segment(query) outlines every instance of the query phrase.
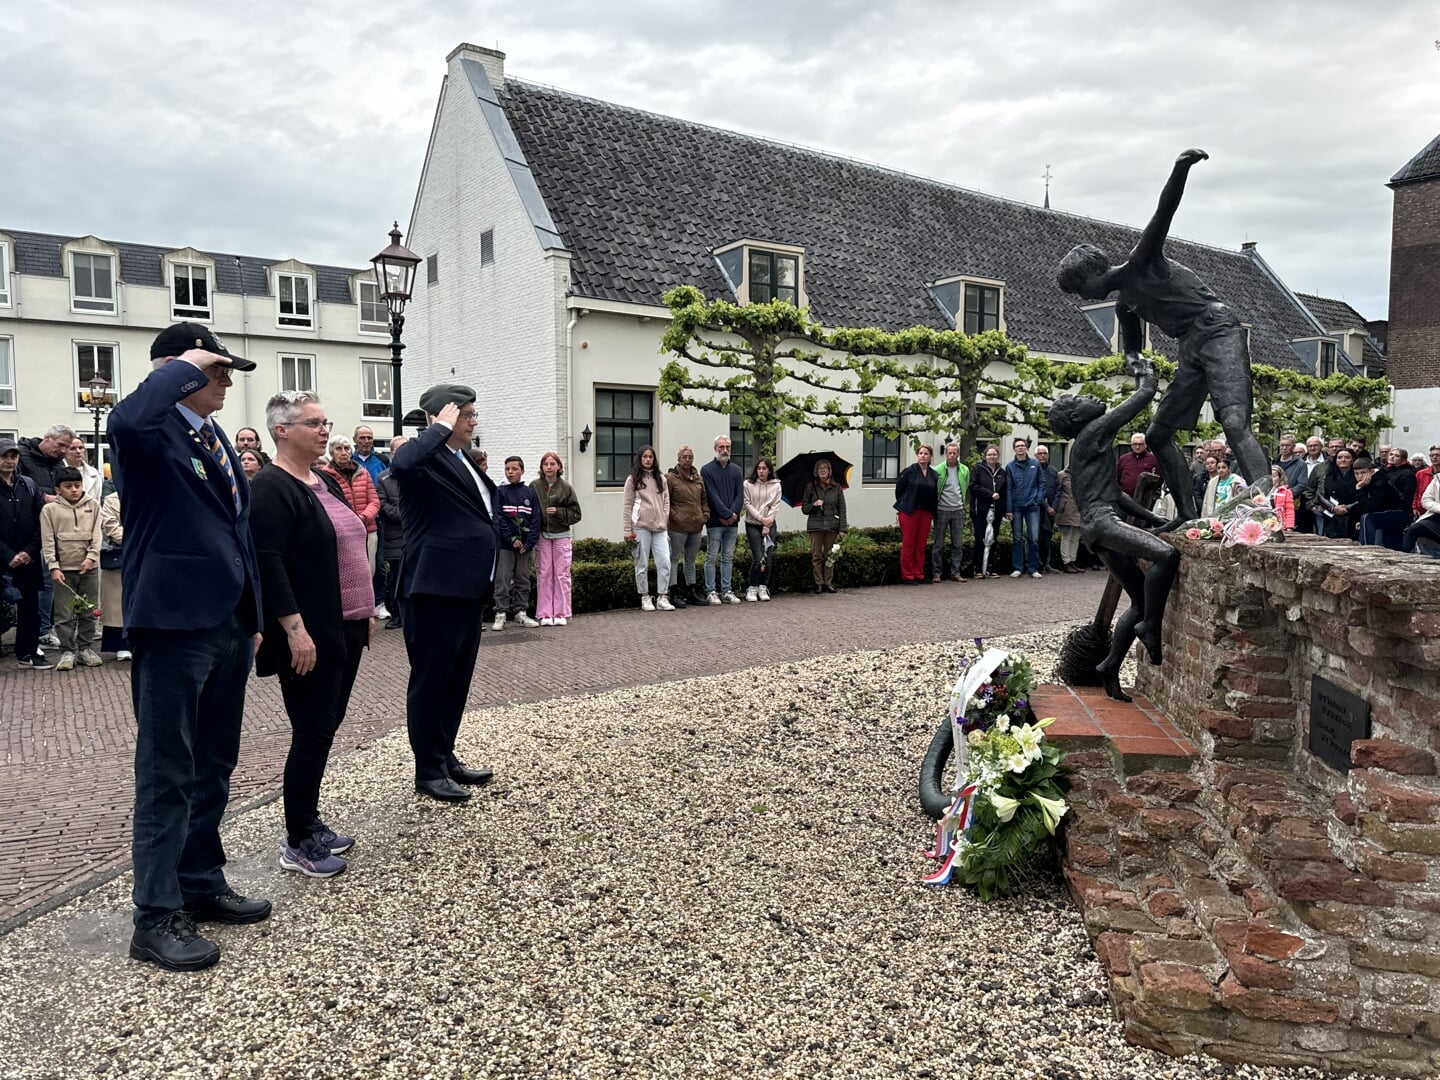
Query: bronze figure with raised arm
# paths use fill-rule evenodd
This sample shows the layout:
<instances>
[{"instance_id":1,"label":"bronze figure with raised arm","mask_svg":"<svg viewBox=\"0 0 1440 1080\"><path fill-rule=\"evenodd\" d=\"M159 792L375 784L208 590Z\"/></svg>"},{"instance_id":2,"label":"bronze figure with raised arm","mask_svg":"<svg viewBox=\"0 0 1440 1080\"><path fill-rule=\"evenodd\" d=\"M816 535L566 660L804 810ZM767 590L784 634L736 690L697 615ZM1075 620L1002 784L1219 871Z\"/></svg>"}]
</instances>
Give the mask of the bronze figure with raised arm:
<instances>
[{"instance_id":1,"label":"bronze figure with raised arm","mask_svg":"<svg viewBox=\"0 0 1440 1080\"><path fill-rule=\"evenodd\" d=\"M1102 300L1116 293L1116 310L1126 355L1138 354L1143 346L1145 321L1154 325L1180 343L1177 372L1156 409L1146 437L1179 510L1177 521L1196 517L1192 486L1185 460L1174 441L1175 432L1195 429L1207 393L1247 483L1266 485L1269 475L1268 460L1252 430L1253 395L1247 337L1238 318L1194 271L1166 258L1163 249L1191 167L1209 157L1203 150L1189 149L1179 155L1160 197L1156 211L1125 263L1116 266L1097 248L1086 243L1073 248L1061 262L1057 280L1063 290L1090 300Z\"/></svg>"},{"instance_id":2,"label":"bronze figure with raised arm","mask_svg":"<svg viewBox=\"0 0 1440 1080\"><path fill-rule=\"evenodd\" d=\"M1158 381L1152 364L1136 350L1127 354L1126 370L1140 381L1137 390L1123 403L1107 413L1104 404L1092 396L1063 395L1049 409L1049 426L1057 435L1073 439L1070 468L1074 494L1081 510L1084 544L1097 554L1124 588L1132 604L1116 625L1109 656L1095 669L1104 676L1107 695L1122 702L1131 700L1120 687L1119 669L1131 645L1138 637L1154 664L1162 662L1161 629L1165 605L1178 568L1179 552L1164 540L1124 520L1126 512L1159 525L1165 521L1121 491L1116 475L1116 437L1155 397ZM1140 559L1151 563L1147 570L1140 569Z\"/></svg>"}]
</instances>

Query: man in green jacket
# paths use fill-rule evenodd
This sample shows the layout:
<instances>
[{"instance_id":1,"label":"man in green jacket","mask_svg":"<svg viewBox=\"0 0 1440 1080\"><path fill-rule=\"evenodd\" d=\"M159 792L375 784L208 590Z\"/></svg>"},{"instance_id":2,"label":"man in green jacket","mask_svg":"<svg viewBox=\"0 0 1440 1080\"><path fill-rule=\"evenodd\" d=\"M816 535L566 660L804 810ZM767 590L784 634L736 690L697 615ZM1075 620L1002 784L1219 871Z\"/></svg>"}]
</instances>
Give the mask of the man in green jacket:
<instances>
[{"instance_id":1,"label":"man in green jacket","mask_svg":"<svg viewBox=\"0 0 1440 1080\"><path fill-rule=\"evenodd\" d=\"M969 481L969 467L959 462L959 443L952 440L945 445L945 460L934 468L939 496L931 535L933 545L931 555L932 581L951 580L961 582L965 580L961 575L962 538ZM942 574L942 563L944 539L947 527L950 531L951 545L951 567L949 574Z\"/></svg>"}]
</instances>

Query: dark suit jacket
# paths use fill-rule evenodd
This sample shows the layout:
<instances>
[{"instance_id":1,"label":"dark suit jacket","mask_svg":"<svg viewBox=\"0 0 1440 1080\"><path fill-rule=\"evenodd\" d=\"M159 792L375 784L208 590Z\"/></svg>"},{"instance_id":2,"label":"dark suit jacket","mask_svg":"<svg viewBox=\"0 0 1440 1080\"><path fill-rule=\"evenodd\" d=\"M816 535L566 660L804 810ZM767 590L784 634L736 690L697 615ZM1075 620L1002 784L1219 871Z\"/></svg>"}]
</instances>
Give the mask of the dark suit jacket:
<instances>
[{"instance_id":1,"label":"dark suit jacket","mask_svg":"<svg viewBox=\"0 0 1440 1080\"><path fill-rule=\"evenodd\" d=\"M238 515L223 471L175 405L207 382L205 376L191 363L176 360L154 371L110 413L108 426L126 541L122 548L124 622L127 629L199 630L218 626L231 614L237 615L248 634L258 632L260 625L259 576L250 530L250 489L231 444L217 424L215 429L232 465L241 501Z\"/></svg>"},{"instance_id":2,"label":"dark suit jacket","mask_svg":"<svg viewBox=\"0 0 1440 1080\"><path fill-rule=\"evenodd\" d=\"M397 593L402 599L418 595L435 595L483 602L492 585L498 540L496 527L480 496L475 477L485 484L493 509L499 505L498 491L491 480L470 463L463 463L446 445L450 431L441 425L432 425L395 451L390 472L398 486L405 537Z\"/></svg>"},{"instance_id":3,"label":"dark suit jacket","mask_svg":"<svg viewBox=\"0 0 1440 1080\"><path fill-rule=\"evenodd\" d=\"M313 491L280 467L271 464L257 474L254 481L252 526L260 572L265 622L261 647L256 657L256 674L265 677L292 666L288 638L278 619L298 612L316 648L318 662L339 664L345 657L344 625L336 535L328 514ZM315 470L335 498L349 508L344 492L332 476Z\"/></svg>"}]
</instances>

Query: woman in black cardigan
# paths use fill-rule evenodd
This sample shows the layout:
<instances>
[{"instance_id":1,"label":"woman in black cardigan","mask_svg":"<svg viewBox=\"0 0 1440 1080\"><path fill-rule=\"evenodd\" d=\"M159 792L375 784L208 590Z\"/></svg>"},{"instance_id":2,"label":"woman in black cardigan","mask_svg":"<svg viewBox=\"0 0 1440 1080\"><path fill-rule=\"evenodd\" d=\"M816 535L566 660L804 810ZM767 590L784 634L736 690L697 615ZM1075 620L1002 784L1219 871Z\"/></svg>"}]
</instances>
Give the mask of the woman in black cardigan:
<instances>
[{"instance_id":1,"label":"woman in black cardigan","mask_svg":"<svg viewBox=\"0 0 1440 1080\"><path fill-rule=\"evenodd\" d=\"M325 450L330 425L315 394L286 392L271 399L266 410L267 425L277 443L276 457L252 481L251 525L259 566L265 625L255 668L259 676L277 675L292 729L292 740L284 772L283 797L287 838L280 855L280 867L323 879L341 872L349 865L339 855L353 846L354 838L335 833L318 815L319 792L334 734L343 720L362 653L374 633L375 619L364 522L354 512L338 484L315 467Z\"/></svg>"}]
</instances>

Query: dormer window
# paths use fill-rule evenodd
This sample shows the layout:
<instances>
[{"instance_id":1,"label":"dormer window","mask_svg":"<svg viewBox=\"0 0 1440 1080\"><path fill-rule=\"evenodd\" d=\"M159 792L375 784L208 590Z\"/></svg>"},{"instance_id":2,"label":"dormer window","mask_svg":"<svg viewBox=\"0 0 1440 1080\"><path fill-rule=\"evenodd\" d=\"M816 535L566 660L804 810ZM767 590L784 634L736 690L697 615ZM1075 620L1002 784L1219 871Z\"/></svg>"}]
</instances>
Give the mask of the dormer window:
<instances>
[{"instance_id":1,"label":"dormer window","mask_svg":"<svg viewBox=\"0 0 1440 1080\"><path fill-rule=\"evenodd\" d=\"M715 257L724 277L738 299L744 302L764 303L779 299L797 307L806 306L803 284L803 249L786 245L743 241L717 251Z\"/></svg>"},{"instance_id":2,"label":"dormer window","mask_svg":"<svg viewBox=\"0 0 1440 1080\"><path fill-rule=\"evenodd\" d=\"M359 332L382 334L388 332L388 308L380 296L378 283L374 280L358 279L356 283L359 312Z\"/></svg>"},{"instance_id":3,"label":"dormer window","mask_svg":"<svg viewBox=\"0 0 1440 1080\"><path fill-rule=\"evenodd\" d=\"M209 268L203 265L176 263L171 265L172 279L172 317L177 320L210 320L212 316Z\"/></svg>"},{"instance_id":4,"label":"dormer window","mask_svg":"<svg viewBox=\"0 0 1440 1080\"><path fill-rule=\"evenodd\" d=\"M276 274L277 316L277 326L313 329L312 280L309 275L282 272Z\"/></svg>"},{"instance_id":5,"label":"dormer window","mask_svg":"<svg viewBox=\"0 0 1440 1080\"><path fill-rule=\"evenodd\" d=\"M1338 343L1331 337L1316 337L1292 340L1289 345L1300 359L1305 370L1312 372L1318 377L1324 378L1334 374L1339 370L1340 349Z\"/></svg>"},{"instance_id":6,"label":"dormer window","mask_svg":"<svg viewBox=\"0 0 1440 1080\"><path fill-rule=\"evenodd\" d=\"M1317 371L1317 375L1322 378L1335 374L1337 367L1337 344L1332 341L1320 341L1319 346L1319 355Z\"/></svg>"},{"instance_id":7,"label":"dormer window","mask_svg":"<svg viewBox=\"0 0 1440 1080\"><path fill-rule=\"evenodd\" d=\"M71 274L72 310L79 312L114 314L116 310L114 261L110 255L77 251L71 253Z\"/></svg>"},{"instance_id":8,"label":"dormer window","mask_svg":"<svg viewBox=\"0 0 1440 1080\"><path fill-rule=\"evenodd\" d=\"M1003 281L965 277L957 277L936 282L929 287L930 295L948 316L956 328L967 334L975 334L990 330L1003 330Z\"/></svg>"},{"instance_id":9,"label":"dormer window","mask_svg":"<svg viewBox=\"0 0 1440 1080\"><path fill-rule=\"evenodd\" d=\"M0 237L0 307L7 307L11 305L10 273L11 269L11 243L7 240Z\"/></svg>"},{"instance_id":10,"label":"dormer window","mask_svg":"<svg viewBox=\"0 0 1440 1080\"><path fill-rule=\"evenodd\" d=\"M1082 312L1090 323L1112 352L1119 352L1119 326L1114 301L1082 307Z\"/></svg>"}]
</instances>

